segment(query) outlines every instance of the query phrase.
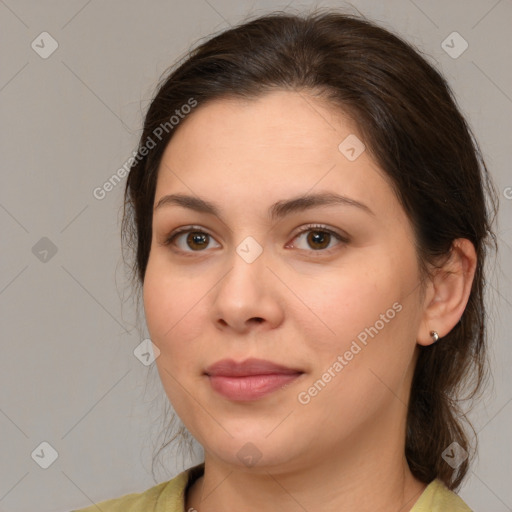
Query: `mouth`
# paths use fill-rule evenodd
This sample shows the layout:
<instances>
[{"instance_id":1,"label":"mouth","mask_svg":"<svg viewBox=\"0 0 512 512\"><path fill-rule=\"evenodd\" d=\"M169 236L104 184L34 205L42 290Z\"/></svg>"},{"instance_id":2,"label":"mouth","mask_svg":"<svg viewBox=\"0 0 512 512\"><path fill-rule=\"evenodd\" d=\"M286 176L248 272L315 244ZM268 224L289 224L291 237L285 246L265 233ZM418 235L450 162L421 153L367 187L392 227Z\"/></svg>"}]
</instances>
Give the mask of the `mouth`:
<instances>
[{"instance_id":1,"label":"mouth","mask_svg":"<svg viewBox=\"0 0 512 512\"><path fill-rule=\"evenodd\" d=\"M251 401L259 399L290 384L304 374L302 370L288 367L268 361L259 359L249 359L239 363L229 359L224 359L208 367L205 372L214 391L233 401Z\"/></svg>"}]
</instances>

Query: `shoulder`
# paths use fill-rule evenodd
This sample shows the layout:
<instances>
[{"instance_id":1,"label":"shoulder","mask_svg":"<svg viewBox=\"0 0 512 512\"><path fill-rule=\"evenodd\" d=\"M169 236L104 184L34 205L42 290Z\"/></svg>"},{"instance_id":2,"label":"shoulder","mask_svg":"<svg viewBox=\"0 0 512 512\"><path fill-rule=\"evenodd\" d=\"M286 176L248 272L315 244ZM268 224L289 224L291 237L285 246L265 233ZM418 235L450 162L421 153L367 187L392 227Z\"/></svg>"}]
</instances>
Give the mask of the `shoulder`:
<instances>
[{"instance_id":1,"label":"shoulder","mask_svg":"<svg viewBox=\"0 0 512 512\"><path fill-rule=\"evenodd\" d=\"M188 485L202 474L204 470L204 462L182 472L172 479L168 481L161 483L142 492L128 494L120 497L99 502L88 507L72 511L73 512L98 512L98 510L106 512L184 512L185 504L185 492Z\"/></svg>"},{"instance_id":2,"label":"shoulder","mask_svg":"<svg viewBox=\"0 0 512 512\"><path fill-rule=\"evenodd\" d=\"M469 506L455 493L447 488L441 480L435 479L429 484L413 507L409 512L472 512Z\"/></svg>"}]
</instances>

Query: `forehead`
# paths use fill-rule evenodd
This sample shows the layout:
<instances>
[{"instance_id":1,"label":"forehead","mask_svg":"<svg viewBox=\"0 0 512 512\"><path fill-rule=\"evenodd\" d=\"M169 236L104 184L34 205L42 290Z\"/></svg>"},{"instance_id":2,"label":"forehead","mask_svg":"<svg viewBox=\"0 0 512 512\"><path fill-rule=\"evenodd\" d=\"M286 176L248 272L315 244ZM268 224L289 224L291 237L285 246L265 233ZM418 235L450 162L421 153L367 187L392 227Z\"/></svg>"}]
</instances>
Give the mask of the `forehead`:
<instances>
[{"instance_id":1,"label":"forehead","mask_svg":"<svg viewBox=\"0 0 512 512\"><path fill-rule=\"evenodd\" d=\"M180 192L214 198L218 203L226 199L248 206L251 201L268 199L269 203L283 198L327 189L373 204L393 201L393 193L382 172L365 150L354 160L349 160L338 146L350 136L364 143L357 127L351 119L305 92L275 91L252 100L230 99L215 100L199 106L178 128L162 156L157 182L156 201L163 193ZM381 204L389 209L390 205Z\"/></svg>"},{"instance_id":2,"label":"forehead","mask_svg":"<svg viewBox=\"0 0 512 512\"><path fill-rule=\"evenodd\" d=\"M341 113L305 92L295 92L278 90L250 100L235 98L228 98L211 101L199 106L177 130L169 145L171 147L206 147L213 152L239 147L257 154L262 159L266 154L256 153L258 148L271 149L273 155L281 150L285 151L287 160L294 157L292 151L301 156L317 153L319 149L336 154L338 145L348 134L355 134L361 138L355 123Z\"/></svg>"}]
</instances>

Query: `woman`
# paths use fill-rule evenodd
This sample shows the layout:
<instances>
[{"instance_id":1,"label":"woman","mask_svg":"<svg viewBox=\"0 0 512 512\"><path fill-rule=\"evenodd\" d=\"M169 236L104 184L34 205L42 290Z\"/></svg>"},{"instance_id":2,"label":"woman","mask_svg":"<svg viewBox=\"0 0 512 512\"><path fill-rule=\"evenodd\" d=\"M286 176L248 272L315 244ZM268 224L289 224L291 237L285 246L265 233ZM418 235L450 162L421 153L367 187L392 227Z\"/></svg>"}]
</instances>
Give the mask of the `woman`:
<instances>
[{"instance_id":1,"label":"woman","mask_svg":"<svg viewBox=\"0 0 512 512\"><path fill-rule=\"evenodd\" d=\"M135 247L134 274L142 288L146 323L155 348L157 369L170 402L189 432L204 447L205 461L148 490L97 504L102 511L262 510L383 511L467 511L471 509L455 493L468 471L471 449L457 401L463 383L472 381L474 394L485 377L484 261L488 245L495 244L491 217L495 212L495 193L477 145L444 79L409 45L391 33L360 17L320 11L303 17L279 13L258 18L220 34L195 49L161 85L148 110L138 152L127 179L124 236Z\"/></svg>"}]
</instances>

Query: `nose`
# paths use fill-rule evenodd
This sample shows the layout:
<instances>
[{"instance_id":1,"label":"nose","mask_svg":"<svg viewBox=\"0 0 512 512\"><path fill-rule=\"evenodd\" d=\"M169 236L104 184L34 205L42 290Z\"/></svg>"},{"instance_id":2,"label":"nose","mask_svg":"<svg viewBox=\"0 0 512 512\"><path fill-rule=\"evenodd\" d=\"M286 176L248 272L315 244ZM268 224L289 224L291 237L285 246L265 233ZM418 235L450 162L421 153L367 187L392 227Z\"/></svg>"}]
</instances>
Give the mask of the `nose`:
<instances>
[{"instance_id":1,"label":"nose","mask_svg":"<svg viewBox=\"0 0 512 512\"><path fill-rule=\"evenodd\" d=\"M283 320L284 314L284 293L282 284L273 271L268 268L268 262L264 251L257 259L251 262L246 261L235 252L229 263L230 267L213 291L212 316L217 328L225 331L232 330L242 334L254 329L261 330L268 330L278 327Z\"/></svg>"}]
</instances>

